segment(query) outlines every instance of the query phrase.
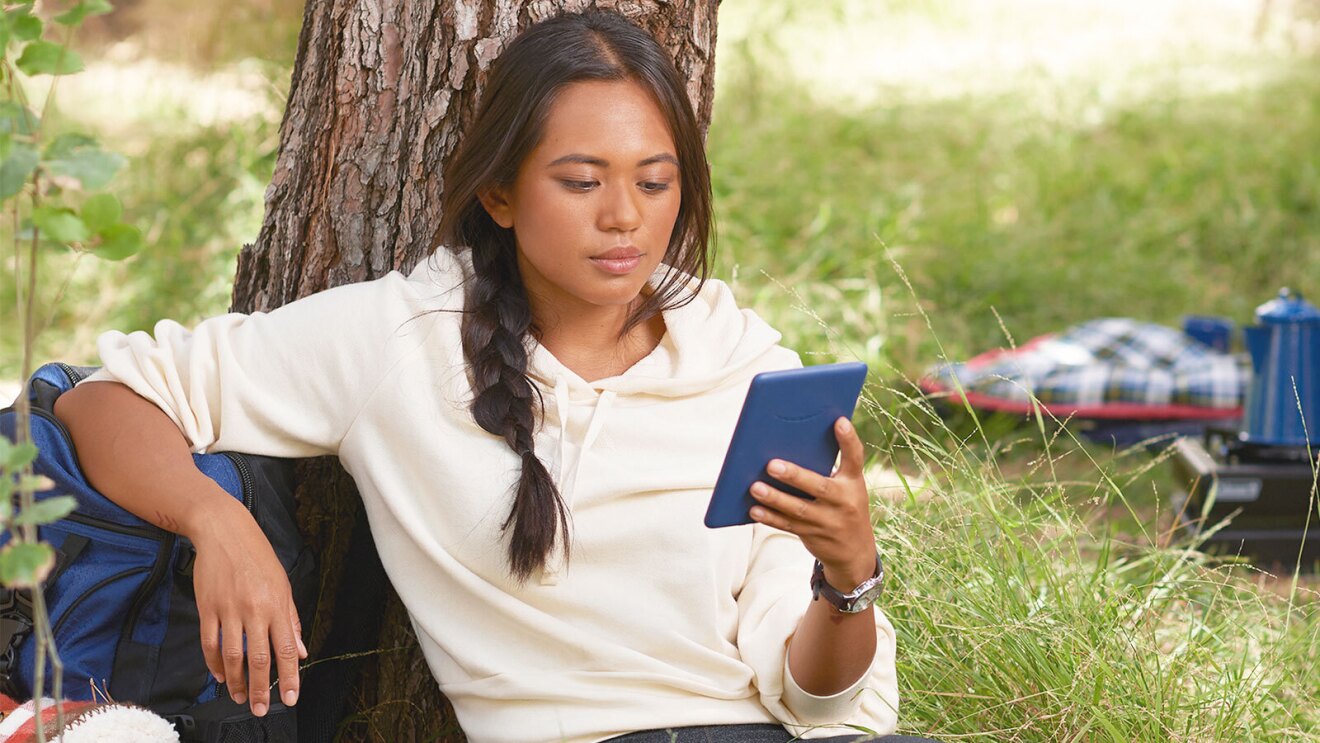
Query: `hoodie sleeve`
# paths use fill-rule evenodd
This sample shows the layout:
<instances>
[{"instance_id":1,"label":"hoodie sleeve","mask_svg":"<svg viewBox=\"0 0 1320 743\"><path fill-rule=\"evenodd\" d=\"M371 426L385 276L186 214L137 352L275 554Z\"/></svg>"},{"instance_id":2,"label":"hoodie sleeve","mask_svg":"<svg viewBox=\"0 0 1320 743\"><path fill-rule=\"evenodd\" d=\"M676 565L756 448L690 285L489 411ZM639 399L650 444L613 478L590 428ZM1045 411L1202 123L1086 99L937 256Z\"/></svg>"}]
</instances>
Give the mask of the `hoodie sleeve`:
<instances>
[{"instance_id":1,"label":"hoodie sleeve","mask_svg":"<svg viewBox=\"0 0 1320 743\"><path fill-rule=\"evenodd\" d=\"M170 319L157 322L153 333L107 331L96 342L104 368L81 382L119 381L161 408L187 438L192 452L233 451L284 457L305 457L336 453L343 436L408 337L419 334L406 298L407 282L400 274L392 273L381 279L332 288L292 302L268 313L228 314L206 319L190 330Z\"/></svg>"},{"instance_id":2,"label":"hoodie sleeve","mask_svg":"<svg viewBox=\"0 0 1320 743\"><path fill-rule=\"evenodd\" d=\"M803 691L793 679L787 664L787 646L811 600L810 579L814 560L796 536L755 523L747 578L738 596L739 618L737 642L744 660L753 668L762 704L791 731L805 738L837 735L841 724L855 725L880 734L890 734L896 729L898 700L895 661L895 637L893 627L877 606L875 613L877 638L876 656L870 668L850 688L829 697L819 697Z\"/></svg>"}]
</instances>

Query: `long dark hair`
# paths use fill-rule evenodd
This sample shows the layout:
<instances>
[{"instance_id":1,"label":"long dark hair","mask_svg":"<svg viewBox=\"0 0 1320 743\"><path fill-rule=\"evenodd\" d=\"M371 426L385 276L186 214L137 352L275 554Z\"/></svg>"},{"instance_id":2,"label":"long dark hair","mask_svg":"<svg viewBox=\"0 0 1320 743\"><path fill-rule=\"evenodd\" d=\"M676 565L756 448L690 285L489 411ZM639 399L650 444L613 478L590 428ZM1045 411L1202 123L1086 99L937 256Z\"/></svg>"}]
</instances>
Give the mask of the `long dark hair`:
<instances>
[{"instance_id":1,"label":"long dark hair","mask_svg":"<svg viewBox=\"0 0 1320 743\"><path fill-rule=\"evenodd\" d=\"M680 165L681 204L663 262L672 269L628 316L623 333L661 312L691 299L687 277L706 280L712 219L710 179L702 135L686 93L686 85L667 53L648 33L617 14L600 11L561 15L531 26L516 38L492 65L482 101L457 150L445 170L442 217L435 241L454 250L470 249L473 275L466 287L466 307L460 335L474 397L470 409L479 426L502 439L521 458L521 472L511 510L502 527L511 532L508 549L511 573L522 581L543 566L559 538L566 558L569 550L569 513L550 475L533 450L537 392L527 376L528 342L537 332L518 267L514 232L495 223L479 202L478 192L487 187L512 184L522 162L540 141L551 105L566 84L584 81L631 81L651 94L670 128Z\"/></svg>"}]
</instances>

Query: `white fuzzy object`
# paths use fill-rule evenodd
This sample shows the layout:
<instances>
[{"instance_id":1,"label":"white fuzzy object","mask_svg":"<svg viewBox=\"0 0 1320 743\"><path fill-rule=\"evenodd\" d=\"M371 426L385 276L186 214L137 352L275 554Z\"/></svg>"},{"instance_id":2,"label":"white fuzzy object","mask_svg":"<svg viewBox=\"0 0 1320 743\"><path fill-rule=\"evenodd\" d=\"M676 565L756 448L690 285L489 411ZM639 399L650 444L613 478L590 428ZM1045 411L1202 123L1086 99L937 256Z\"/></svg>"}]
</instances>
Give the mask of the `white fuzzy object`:
<instances>
[{"instance_id":1,"label":"white fuzzy object","mask_svg":"<svg viewBox=\"0 0 1320 743\"><path fill-rule=\"evenodd\" d=\"M108 705L85 712L64 731L63 743L180 743L177 731L169 722L147 710L137 707L118 705Z\"/></svg>"},{"instance_id":2,"label":"white fuzzy object","mask_svg":"<svg viewBox=\"0 0 1320 743\"><path fill-rule=\"evenodd\" d=\"M62 738L55 732L58 713L54 700L47 697L40 700L41 717L48 740L61 740L67 743L179 743L179 738L172 725L162 718L144 709L130 705L102 702L73 701L65 702L63 711L66 726ZM7 696L0 694L0 743L31 743L36 740L34 719L37 705L33 700L18 705Z\"/></svg>"}]
</instances>

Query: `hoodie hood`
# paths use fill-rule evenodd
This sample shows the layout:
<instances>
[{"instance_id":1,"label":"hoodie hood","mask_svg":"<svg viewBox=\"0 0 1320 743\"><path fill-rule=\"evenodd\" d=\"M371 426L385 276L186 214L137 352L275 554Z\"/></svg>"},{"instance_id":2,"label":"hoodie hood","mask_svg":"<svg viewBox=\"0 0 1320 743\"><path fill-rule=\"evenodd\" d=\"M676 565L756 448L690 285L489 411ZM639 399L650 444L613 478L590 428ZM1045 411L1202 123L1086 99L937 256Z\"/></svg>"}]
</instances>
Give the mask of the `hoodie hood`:
<instances>
[{"instance_id":1,"label":"hoodie hood","mask_svg":"<svg viewBox=\"0 0 1320 743\"><path fill-rule=\"evenodd\" d=\"M592 450L610 418L622 404L618 399L662 398L695 398L734 379L747 380L754 370L767 367L767 356L783 354L777 366L796 365L796 356L776 346L782 335L749 310L738 309L729 286L719 280L708 280L697 290L697 280L687 277L683 304L662 312L666 328L660 342L652 352L619 375L588 382L568 368L539 343L532 346L527 375L545 391L541 433L554 440L551 468L563 502L572 509L586 454ZM542 585L557 585L565 568L561 550L553 551L539 579ZM575 434L568 431L574 408L584 412L586 425ZM653 287L659 283L668 267L663 266L649 280Z\"/></svg>"},{"instance_id":2,"label":"hoodie hood","mask_svg":"<svg viewBox=\"0 0 1320 743\"><path fill-rule=\"evenodd\" d=\"M602 393L667 397L687 397L720 387L733 376L745 376L749 367L765 365L765 355L774 351L782 335L750 310L738 308L729 285L711 278L699 286L695 277L683 275L684 285L678 306L662 311L666 331L656 349L620 375L588 382L564 365L539 343L531 342L527 375L545 391L568 391L574 399L595 398ZM469 251L455 251L442 247L435 250L412 270L408 278L447 287L463 283L472 276ZM649 280L650 287L658 286L673 268L662 264ZM779 349L784 355L797 359L790 351Z\"/></svg>"},{"instance_id":3,"label":"hoodie hood","mask_svg":"<svg viewBox=\"0 0 1320 743\"><path fill-rule=\"evenodd\" d=\"M584 462L606 432L609 422L622 414L619 409L666 399L697 398L735 381L746 382L758 370L798 366L797 355L777 345L782 336L749 310L738 309L731 290L723 281L709 280L699 286L694 277L684 276L684 287L678 306L662 311L666 331L654 350L621 374L589 382L563 364L541 344L530 341L527 375L543 392L536 454L548 465L564 503L572 511L580 479L596 476ZM453 277L460 270L465 278L471 276L470 260L465 250L457 255L441 248L418 271L430 270ZM551 553L538 581L545 586L558 584L565 568L563 550L557 549ZM672 268L662 265L648 282L657 287Z\"/></svg>"},{"instance_id":4,"label":"hoodie hood","mask_svg":"<svg viewBox=\"0 0 1320 743\"><path fill-rule=\"evenodd\" d=\"M732 377L744 375L748 367L762 363L764 355L776 347L782 336L750 310L738 308L730 288L720 280L707 280L697 292L697 280L687 276L682 305L662 312L666 330L658 345L650 354L620 375L588 382L566 367L539 343L533 346L529 362L528 375L546 390L566 387L573 397L611 392L620 395L644 395L664 397L682 397L694 395L719 387ZM649 281L654 288L670 269L663 265Z\"/></svg>"},{"instance_id":5,"label":"hoodie hood","mask_svg":"<svg viewBox=\"0 0 1320 743\"><path fill-rule=\"evenodd\" d=\"M633 418L625 409L670 400L688 405L734 383L745 385L759 371L800 366L796 354L777 345L782 336L750 310L738 308L730 288L723 281L709 280L699 285L694 277L685 276L678 306L662 311L666 331L655 349L621 374L587 382L536 341L529 341L528 376L539 389L542 404L537 431L536 453L549 468L565 504L572 510L579 481L594 474L583 475L584 463L602 438L609 439L610 426ZM439 249L413 271L410 278L443 286L455 286L472 277L469 253ZM541 584L554 585L563 571L562 551L553 551L541 577ZM658 286L672 268L662 265L648 281L652 287Z\"/></svg>"}]
</instances>

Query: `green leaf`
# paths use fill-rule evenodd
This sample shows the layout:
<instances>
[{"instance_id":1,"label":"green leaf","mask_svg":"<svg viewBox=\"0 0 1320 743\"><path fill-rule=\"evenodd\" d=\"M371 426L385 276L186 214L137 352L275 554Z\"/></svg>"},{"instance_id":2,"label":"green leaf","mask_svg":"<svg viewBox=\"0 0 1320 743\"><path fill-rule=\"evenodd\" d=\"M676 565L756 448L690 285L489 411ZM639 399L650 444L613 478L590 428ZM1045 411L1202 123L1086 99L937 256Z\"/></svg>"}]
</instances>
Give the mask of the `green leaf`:
<instances>
[{"instance_id":1,"label":"green leaf","mask_svg":"<svg viewBox=\"0 0 1320 743\"><path fill-rule=\"evenodd\" d=\"M0 165L0 200L7 199L19 193L37 166L39 159L37 152L25 143L14 143L13 147L4 160Z\"/></svg>"},{"instance_id":2,"label":"green leaf","mask_svg":"<svg viewBox=\"0 0 1320 743\"><path fill-rule=\"evenodd\" d=\"M69 26L75 26L80 24L86 17L105 14L110 12L114 9L107 0L83 0L68 11L53 18L54 22Z\"/></svg>"},{"instance_id":3,"label":"green leaf","mask_svg":"<svg viewBox=\"0 0 1320 743\"><path fill-rule=\"evenodd\" d=\"M27 135L33 134L39 126L40 120L36 114L25 106L13 101L2 101L0 105L0 132Z\"/></svg>"},{"instance_id":4,"label":"green leaf","mask_svg":"<svg viewBox=\"0 0 1320 743\"><path fill-rule=\"evenodd\" d=\"M44 543L17 543L11 542L0 551L0 584L13 588L35 588L47 576L54 565L54 553L50 546Z\"/></svg>"},{"instance_id":5,"label":"green leaf","mask_svg":"<svg viewBox=\"0 0 1320 743\"><path fill-rule=\"evenodd\" d=\"M40 18L30 15L20 15L12 19L10 29L13 38L22 41L30 41L41 37L44 25Z\"/></svg>"},{"instance_id":6,"label":"green leaf","mask_svg":"<svg viewBox=\"0 0 1320 743\"><path fill-rule=\"evenodd\" d=\"M19 445L9 445L3 465L11 471L17 471L35 460L38 454L38 450L36 446L30 442Z\"/></svg>"},{"instance_id":7,"label":"green leaf","mask_svg":"<svg viewBox=\"0 0 1320 743\"><path fill-rule=\"evenodd\" d=\"M79 243L86 242L90 235L86 226L80 218L70 209L62 207L51 207L43 206L33 210L32 219L35 225L46 238L64 243Z\"/></svg>"},{"instance_id":8,"label":"green leaf","mask_svg":"<svg viewBox=\"0 0 1320 743\"><path fill-rule=\"evenodd\" d=\"M17 239L24 243L30 244L32 240L38 239L41 246L45 247L71 249L69 244L50 238L46 232L36 229L31 219L24 218L21 223L19 231L16 234Z\"/></svg>"},{"instance_id":9,"label":"green leaf","mask_svg":"<svg viewBox=\"0 0 1320 743\"><path fill-rule=\"evenodd\" d=\"M117 154L101 150L96 140L81 134L64 134L56 138L45 151L43 167L50 175L71 178L77 181L86 189L96 189L105 186L125 163L124 158Z\"/></svg>"},{"instance_id":10,"label":"green leaf","mask_svg":"<svg viewBox=\"0 0 1320 743\"><path fill-rule=\"evenodd\" d=\"M25 46L23 52L16 62L17 67L28 75L46 74L59 75L75 73L83 70L83 62L78 54L57 43L46 41L33 41Z\"/></svg>"},{"instance_id":11,"label":"green leaf","mask_svg":"<svg viewBox=\"0 0 1320 743\"><path fill-rule=\"evenodd\" d=\"M97 140L87 135L79 133L64 133L54 138L47 146L43 154L46 159L57 159L66 157L88 148L97 146Z\"/></svg>"},{"instance_id":12,"label":"green leaf","mask_svg":"<svg viewBox=\"0 0 1320 743\"><path fill-rule=\"evenodd\" d=\"M42 22L31 15L33 4L29 2L17 5L7 10L0 22L0 38L3 42L3 46L7 46L11 38L17 38L21 41L39 38ZM36 21L36 34L32 35L33 25L32 21Z\"/></svg>"},{"instance_id":13,"label":"green leaf","mask_svg":"<svg viewBox=\"0 0 1320 743\"><path fill-rule=\"evenodd\" d=\"M20 511L13 516L11 523L16 526L21 525L42 525L52 523L61 519L73 512L77 506L77 501L74 497L65 495L48 498L36 502L28 508Z\"/></svg>"},{"instance_id":14,"label":"green leaf","mask_svg":"<svg viewBox=\"0 0 1320 743\"><path fill-rule=\"evenodd\" d=\"M117 222L122 214L122 208L118 199L113 194L103 193L91 196L83 204L81 211L82 220L90 232L98 233Z\"/></svg>"},{"instance_id":15,"label":"green leaf","mask_svg":"<svg viewBox=\"0 0 1320 743\"><path fill-rule=\"evenodd\" d=\"M135 227L125 224L115 224L100 231L101 244L94 249L94 255L104 259L118 261L132 256L141 251L143 244L141 232Z\"/></svg>"}]
</instances>

